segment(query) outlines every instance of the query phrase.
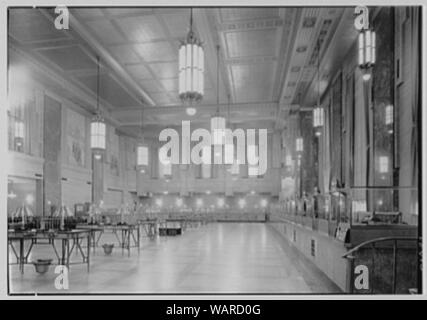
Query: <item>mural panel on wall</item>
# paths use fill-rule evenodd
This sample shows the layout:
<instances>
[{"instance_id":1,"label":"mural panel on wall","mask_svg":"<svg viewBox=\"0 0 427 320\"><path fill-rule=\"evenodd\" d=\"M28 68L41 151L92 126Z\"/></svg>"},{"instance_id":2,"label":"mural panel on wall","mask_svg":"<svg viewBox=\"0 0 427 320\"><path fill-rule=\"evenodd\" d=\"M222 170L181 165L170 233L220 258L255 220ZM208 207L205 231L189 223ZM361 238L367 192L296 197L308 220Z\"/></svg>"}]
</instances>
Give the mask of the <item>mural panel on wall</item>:
<instances>
[{"instance_id":1,"label":"mural panel on wall","mask_svg":"<svg viewBox=\"0 0 427 320\"><path fill-rule=\"evenodd\" d=\"M115 133L115 129L112 127L108 127L107 134L108 138L107 147L108 145L107 152L110 171L110 174L115 176L119 176L119 138L117 134Z\"/></svg>"},{"instance_id":2,"label":"mural panel on wall","mask_svg":"<svg viewBox=\"0 0 427 320\"><path fill-rule=\"evenodd\" d=\"M81 167L85 167L85 148L86 132L85 117L74 111L67 109L67 122L66 138L67 152L68 158L67 160L68 164Z\"/></svg>"}]
</instances>

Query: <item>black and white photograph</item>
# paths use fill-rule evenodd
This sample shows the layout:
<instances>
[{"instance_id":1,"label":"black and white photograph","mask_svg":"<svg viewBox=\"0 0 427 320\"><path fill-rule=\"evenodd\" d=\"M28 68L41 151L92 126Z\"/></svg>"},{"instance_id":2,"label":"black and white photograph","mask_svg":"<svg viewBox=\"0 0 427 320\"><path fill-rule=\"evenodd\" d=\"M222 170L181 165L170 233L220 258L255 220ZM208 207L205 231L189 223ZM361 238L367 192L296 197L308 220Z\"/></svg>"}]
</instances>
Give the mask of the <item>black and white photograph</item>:
<instances>
[{"instance_id":1,"label":"black and white photograph","mask_svg":"<svg viewBox=\"0 0 427 320\"><path fill-rule=\"evenodd\" d=\"M189 296L292 296L353 296L372 297L382 295L416 297L423 294L422 235L424 220L422 216L422 121L424 54L423 6L408 3L373 5L358 3L309 5L281 2L275 6L249 3L200 5L183 3L158 6L155 2L125 3L110 1L95 5L77 5L67 1L55 4L14 5L13 1L4 6L7 43L2 43L6 74L2 75L7 96L2 101L2 181L4 185L2 231L5 250L0 259L4 267L2 289L7 297L83 295Z\"/></svg>"}]
</instances>

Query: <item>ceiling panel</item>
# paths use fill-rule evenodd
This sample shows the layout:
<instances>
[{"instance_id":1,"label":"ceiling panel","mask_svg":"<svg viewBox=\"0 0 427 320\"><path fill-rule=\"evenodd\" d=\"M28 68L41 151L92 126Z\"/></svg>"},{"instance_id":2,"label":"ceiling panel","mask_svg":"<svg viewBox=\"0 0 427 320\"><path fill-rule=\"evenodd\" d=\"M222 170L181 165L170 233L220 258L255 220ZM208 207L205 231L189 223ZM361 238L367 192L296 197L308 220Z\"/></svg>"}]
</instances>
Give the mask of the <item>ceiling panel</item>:
<instances>
[{"instance_id":1,"label":"ceiling panel","mask_svg":"<svg viewBox=\"0 0 427 320\"><path fill-rule=\"evenodd\" d=\"M154 15L144 15L146 16L131 17L116 19L118 25L130 41L139 42L147 42L158 39L165 39L165 33L162 27Z\"/></svg>"},{"instance_id":2,"label":"ceiling panel","mask_svg":"<svg viewBox=\"0 0 427 320\"><path fill-rule=\"evenodd\" d=\"M176 62L169 62L165 63L152 63L149 65L152 70L157 78L161 79L164 78L172 78L177 76L178 72L178 63Z\"/></svg>"},{"instance_id":3,"label":"ceiling panel","mask_svg":"<svg viewBox=\"0 0 427 320\"><path fill-rule=\"evenodd\" d=\"M167 91L177 91L178 89L178 78L173 78L171 79L166 79L160 80L160 82L166 90Z\"/></svg>"},{"instance_id":4,"label":"ceiling panel","mask_svg":"<svg viewBox=\"0 0 427 320\"><path fill-rule=\"evenodd\" d=\"M189 13L187 12L185 13L162 14L161 16L167 27L169 34L173 37L180 37L184 40L189 30Z\"/></svg>"},{"instance_id":5,"label":"ceiling panel","mask_svg":"<svg viewBox=\"0 0 427 320\"><path fill-rule=\"evenodd\" d=\"M162 105L167 105L172 103L172 101L167 94L163 93L153 93L149 95L154 99L157 104ZM171 114L170 116L174 117L172 116L175 116Z\"/></svg>"},{"instance_id":6,"label":"ceiling panel","mask_svg":"<svg viewBox=\"0 0 427 320\"><path fill-rule=\"evenodd\" d=\"M141 64L137 64L135 65L130 65L126 66L127 71L132 75L132 77L136 79L136 80L143 79L151 79L154 77L153 76L149 70L145 65Z\"/></svg>"},{"instance_id":7,"label":"ceiling panel","mask_svg":"<svg viewBox=\"0 0 427 320\"><path fill-rule=\"evenodd\" d=\"M70 46L68 47L62 47L53 49L45 50L40 51L40 54L66 71L84 69L95 69L96 63L78 46Z\"/></svg>"},{"instance_id":8,"label":"ceiling panel","mask_svg":"<svg viewBox=\"0 0 427 320\"><path fill-rule=\"evenodd\" d=\"M225 42L226 40L228 58L234 58L252 56L271 56L275 55L276 49L276 29L266 29L262 30L258 30L234 32L229 32L225 33Z\"/></svg>"},{"instance_id":9,"label":"ceiling panel","mask_svg":"<svg viewBox=\"0 0 427 320\"><path fill-rule=\"evenodd\" d=\"M143 88L145 90L149 93L157 93L165 91L165 90L157 80L141 80L143 81L139 81L139 82Z\"/></svg>"},{"instance_id":10,"label":"ceiling panel","mask_svg":"<svg viewBox=\"0 0 427 320\"><path fill-rule=\"evenodd\" d=\"M129 8L108 8L104 9L107 14L114 16L120 16L132 14L132 15L143 14L148 14L153 13L153 9L151 8L150 8L149 8L127 7Z\"/></svg>"},{"instance_id":11,"label":"ceiling panel","mask_svg":"<svg viewBox=\"0 0 427 320\"><path fill-rule=\"evenodd\" d=\"M274 72L274 63L258 63L260 64L234 65L231 66L232 77L233 77L236 95L239 102L247 102L270 101L272 98L272 84Z\"/></svg>"},{"instance_id":12,"label":"ceiling panel","mask_svg":"<svg viewBox=\"0 0 427 320\"><path fill-rule=\"evenodd\" d=\"M123 89L119 83L108 74L101 74L99 83L100 93L100 97L108 102L112 105L116 107L133 107L141 104L140 102L131 97L127 91ZM80 77L79 80L86 86L95 93L96 93L97 78L95 74L92 76Z\"/></svg>"},{"instance_id":13,"label":"ceiling panel","mask_svg":"<svg viewBox=\"0 0 427 320\"><path fill-rule=\"evenodd\" d=\"M48 40L66 39L68 38L65 32L57 30L52 22L42 15L38 9L29 9L15 8L13 9L9 9L9 32L16 40L24 42L32 42Z\"/></svg>"},{"instance_id":14,"label":"ceiling panel","mask_svg":"<svg viewBox=\"0 0 427 320\"><path fill-rule=\"evenodd\" d=\"M182 105L182 101L180 100L178 91L168 91L169 96L171 100L170 105Z\"/></svg>"},{"instance_id":15,"label":"ceiling panel","mask_svg":"<svg viewBox=\"0 0 427 320\"><path fill-rule=\"evenodd\" d=\"M122 43L124 39L124 37L109 20L101 20L89 21L86 23L100 41L105 44L109 44Z\"/></svg>"},{"instance_id":16,"label":"ceiling panel","mask_svg":"<svg viewBox=\"0 0 427 320\"><path fill-rule=\"evenodd\" d=\"M200 103L205 104L215 104L217 101L217 97L216 90L210 89L211 90L206 90L205 88L205 90L202 102ZM221 102L221 99L220 100Z\"/></svg>"},{"instance_id":17,"label":"ceiling panel","mask_svg":"<svg viewBox=\"0 0 427 320\"><path fill-rule=\"evenodd\" d=\"M207 8L194 9L194 28L200 35L206 49L205 93L201 105L215 104L217 99L216 82L216 64L215 45L220 42L225 60L221 62L220 77L225 80L225 91L221 84L220 102L226 104L228 90L232 95L232 103L255 102L252 106L259 102L274 101L279 96L289 96L288 102L293 101L294 92L310 85L313 72L309 65L315 55L313 49L324 19L338 20L341 15L337 8L300 8L296 9L280 8ZM138 98L143 90L153 99L154 105L181 105L178 95L178 42L184 39L189 29L190 8L104 8L70 9L84 30L93 35L100 42L91 49L112 59L102 59L109 67L109 74L104 67L101 82L101 97L106 100L121 113L120 107L133 107L141 105ZM91 90L96 90L96 63L82 50L86 47L74 45L74 41L83 41L85 46L90 47L85 41L84 33L73 39L73 32L68 32L66 41L53 41L65 36L63 32L58 32L50 21L33 9L27 9L26 15L14 17L10 32L25 41L50 40L30 45L38 53L67 71L64 76L79 80ZM266 115L265 110L245 106L234 117L258 118ZM185 108L167 112L168 123L185 115ZM325 31L325 47L328 43L328 37L335 32L336 23L330 23L329 29ZM200 109L195 118L202 116L210 118L212 109L207 107ZM53 45L70 45L66 48L52 48ZM124 85L129 85L129 91L123 89Z\"/></svg>"},{"instance_id":18,"label":"ceiling panel","mask_svg":"<svg viewBox=\"0 0 427 320\"><path fill-rule=\"evenodd\" d=\"M109 47L110 51L117 60L118 61L125 64L129 64L136 63L140 62L140 59L138 55L133 51L131 46L129 45L121 45L119 46L113 46Z\"/></svg>"},{"instance_id":19,"label":"ceiling panel","mask_svg":"<svg viewBox=\"0 0 427 320\"><path fill-rule=\"evenodd\" d=\"M98 18L103 17L103 13L101 9L95 8L81 8L77 9L70 9L70 10L72 14L76 14L79 18L85 19Z\"/></svg>"},{"instance_id":20,"label":"ceiling panel","mask_svg":"<svg viewBox=\"0 0 427 320\"><path fill-rule=\"evenodd\" d=\"M228 8L226 9L220 9L220 14L221 20L225 22L229 21L250 20L272 18L278 17L279 10L276 8Z\"/></svg>"},{"instance_id":21,"label":"ceiling panel","mask_svg":"<svg viewBox=\"0 0 427 320\"><path fill-rule=\"evenodd\" d=\"M134 46L135 50L146 62L169 61L176 60L178 57L178 50L174 50L169 42L163 41L161 42L156 42L147 44L147 43Z\"/></svg>"}]
</instances>

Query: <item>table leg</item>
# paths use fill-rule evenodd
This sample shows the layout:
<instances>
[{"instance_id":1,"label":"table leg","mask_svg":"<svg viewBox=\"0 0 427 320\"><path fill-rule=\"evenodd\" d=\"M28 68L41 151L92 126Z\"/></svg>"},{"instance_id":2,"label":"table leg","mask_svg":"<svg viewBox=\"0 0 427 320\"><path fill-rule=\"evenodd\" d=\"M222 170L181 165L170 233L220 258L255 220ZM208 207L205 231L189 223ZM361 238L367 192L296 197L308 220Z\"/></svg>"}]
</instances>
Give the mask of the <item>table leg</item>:
<instances>
[{"instance_id":1,"label":"table leg","mask_svg":"<svg viewBox=\"0 0 427 320\"><path fill-rule=\"evenodd\" d=\"M87 260L86 258L87 262L87 270L89 273L90 269L90 252L91 240L91 236L90 233L87 237ZM95 250L95 245L94 247L94 252Z\"/></svg>"},{"instance_id":2,"label":"table leg","mask_svg":"<svg viewBox=\"0 0 427 320\"><path fill-rule=\"evenodd\" d=\"M95 230L91 230L90 235L89 233L89 238L91 237L93 238L88 240L88 245L91 241L92 239L93 241L93 250L95 254L96 246L96 232Z\"/></svg>"},{"instance_id":3,"label":"table leg","mask_svg":"<svg viewBox=\"0 0 427 320\"><path fill-rule=\"evenodd\" d=\"M68 271L69 271L70 259L70 255L72 251L70 251L70 239L67 238L66 245L67 243L67 258L66 263Z\"/></svg>"},{"instance_id":4,"label":"table leg","mask_svg":"<svg viewBox=\"0 0 427 320\"><path fill-rule=\"evenodd\" d=\"M20 254L19 265L21 273L22 274L24 274L24 260L23 262L24 256L24 239L22 239L24 238L20 239Z\"/></svg>"},{"instance_id":5,"label":"table leg","mask_svg":"<svg viewBox=\"0 0 427 320\"><path fill-rule=\"evenodd\" d=\"M131 234L131 230L130 228L127 232L127 236L128 240L127 245L128 253L128 257L130 257L130 246L131 236L130 238Z\"/></svg>"},{"instance_id":6,"label":"table leg","mask_svg":"<svg viewBox=\"0 0 427 320\"><path fill-rule=\"evenodd\" d=\"M59 264L64 265L65 265L65 260L66 244L66 239L62 239L61 244L62 249L61 254L61 263Z\"/></svg>"},{"instance_id":7,"label":"table leg","mask_svg":"<svg viewBox=\"0 0 427 320\"><path fill-rule=\"evenodd\" d=\"M94 245L94 246L98 246L99 241L104 232L104 230L100 230L100 233Z\"/></svg>"},{"instance_id":8,"label":"table leg","mask_svg":"<svg viewBox=\"0 0 427 320\"><path fill-rule=\"evenodd\" d=\"M141 238L140 234L140 230L138 227L137 232L137 239L138 253L140 252L140 238Z\"/></svg>"}]
</instances>

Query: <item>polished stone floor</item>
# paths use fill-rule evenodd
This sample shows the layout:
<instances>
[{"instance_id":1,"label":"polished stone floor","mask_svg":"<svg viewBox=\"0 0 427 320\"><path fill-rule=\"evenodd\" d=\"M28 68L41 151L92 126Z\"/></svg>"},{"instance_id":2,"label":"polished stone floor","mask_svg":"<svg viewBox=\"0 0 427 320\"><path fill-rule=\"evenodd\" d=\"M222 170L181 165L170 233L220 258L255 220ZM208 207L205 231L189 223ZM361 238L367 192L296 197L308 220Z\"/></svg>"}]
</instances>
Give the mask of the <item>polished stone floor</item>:
<instances>
[{"instance_id":1,"label":"polished stone floor","mask_svg":"<svg viewBox=\"0 0 427 320\"><path fill-rule=\"evenodd\" d=\"M89 273L84 265L73 265L69 272L69 290L56 290L54 284L56 275L52 266L46 274L40 275L36 273L32 265L25 265L25 273L21 275L16 264L9 267L9 289L10 293L128 293L154 294L159 293L183 294L210 293L214 294L251 293L267 294L272 293L295 294L306 293L337 293L338 289L304 257L286 243L274 229L264 223L214 223L188 230L181 236L169 237L159 237L154 240L143 237L140 251L132 248L130 257L120 249L114 247L112 255L106 256L100 247L91 256L91 268ZM31 254L31 259L55 257L50 246L36 246ZM115 240L105 237L100 240L100 244Z\"/></svg>"}]
</instances>

